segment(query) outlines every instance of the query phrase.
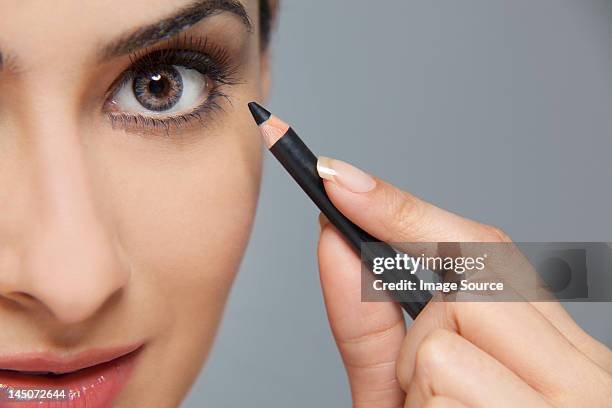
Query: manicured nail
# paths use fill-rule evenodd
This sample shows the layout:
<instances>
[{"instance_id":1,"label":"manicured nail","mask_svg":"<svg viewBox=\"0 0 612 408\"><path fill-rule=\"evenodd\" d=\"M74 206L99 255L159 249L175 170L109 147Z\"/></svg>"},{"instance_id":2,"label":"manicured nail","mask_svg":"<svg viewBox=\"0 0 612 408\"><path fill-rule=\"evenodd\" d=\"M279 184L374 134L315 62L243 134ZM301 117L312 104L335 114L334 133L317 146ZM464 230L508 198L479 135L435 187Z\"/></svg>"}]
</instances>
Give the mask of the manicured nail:
<instances>
[{"instance_id":1,"label":"manicured nail","mask_svg":"<svg viewBox=\"0 0 612 408\"><path fill-rule=\"evenodd\" d=\"M354 193L365 193L371 191L376 185L374 178L361 170L345 162L327 157L319 156L317 164L317 170L320 177L334 182L340 186Z\"/></svg>"}]
</instances>

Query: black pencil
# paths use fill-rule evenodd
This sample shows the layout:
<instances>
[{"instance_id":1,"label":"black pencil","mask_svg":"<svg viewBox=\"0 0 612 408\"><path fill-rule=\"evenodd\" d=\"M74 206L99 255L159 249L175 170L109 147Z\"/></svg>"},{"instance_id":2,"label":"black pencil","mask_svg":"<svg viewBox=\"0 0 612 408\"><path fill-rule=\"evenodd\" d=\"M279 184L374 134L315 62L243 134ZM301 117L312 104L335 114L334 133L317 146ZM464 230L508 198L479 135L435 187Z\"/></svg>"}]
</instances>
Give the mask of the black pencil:
<instances>
[{"instance_id":1,"label":"black pencil","mask_svg":"<svg viewBox=\"0 0 612 408\"><path fill-rule=\"evenodd\" d=\"M383 257L395 257L397 253L393 248L372 236L356 225L343 215L333 204L326 193L323 182L317 171L317 158L299 137L291 127L255 102L251 102L248 106L261 132L266 145L270 151L329 220L347 240L356 252L361 255L362 260L371 271L373 259ZM398 294L394 292L393 297L414 320L432 297L430 292L416 289L408 294L404 292ZM413 281L418 287L418 277L408 274L395 274L391 271L387 271L379 277L388 282L398 282L402 279ZM362 245L373 242L380 243L374 246Z\"/></svg>"}]
</instances>

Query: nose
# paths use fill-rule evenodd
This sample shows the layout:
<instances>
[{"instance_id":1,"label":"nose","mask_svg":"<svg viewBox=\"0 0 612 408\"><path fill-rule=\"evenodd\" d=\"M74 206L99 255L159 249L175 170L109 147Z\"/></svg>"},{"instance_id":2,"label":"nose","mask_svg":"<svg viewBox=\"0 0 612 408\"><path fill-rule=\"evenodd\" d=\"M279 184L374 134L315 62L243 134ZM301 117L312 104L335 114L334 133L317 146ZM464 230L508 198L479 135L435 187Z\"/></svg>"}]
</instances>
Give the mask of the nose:
<instances>
[{"instance_id":1,"label":"nose","mask_svg":"<svg viewBox=\"0 0 612 408\"><path fill-rule=\"evenodd\" d=\"M5 196L11 195L14 199L6 202L6 210L0 217L0 296L20 304L25 310L36 311L43 309L51 313L60 323L71 324L82 322L92 317L124 289L129 279L129 269L107 214L101 212L102 207L95 197L96 190L88 172L82 144L75 138L58 135L59 129L54 132L49 129L36 136L36 145L20 151L23 156L27 150L27 159L16 160L18 180L9 183L11 190Z\"/></svg>"},{"instance_id":2,"label":"nose","mask_svg":"<svg viewBox=\"0 0 612 408\"><path fill-rule=\"evenodd\" d=\"M118 260L109 236L99 226L85 220L85 216L73 214L75 218L69 219L59 218L39 229L31 241L21 260L17 278L8 279L9 284L0 285L4 293L0 294L29 308L45 307L61 323L70 324L82 322L94 315L110 298L124 287L128 276L127 270ZM8 270L7 275L13 272Z\"/></svg>"}]
</instances>

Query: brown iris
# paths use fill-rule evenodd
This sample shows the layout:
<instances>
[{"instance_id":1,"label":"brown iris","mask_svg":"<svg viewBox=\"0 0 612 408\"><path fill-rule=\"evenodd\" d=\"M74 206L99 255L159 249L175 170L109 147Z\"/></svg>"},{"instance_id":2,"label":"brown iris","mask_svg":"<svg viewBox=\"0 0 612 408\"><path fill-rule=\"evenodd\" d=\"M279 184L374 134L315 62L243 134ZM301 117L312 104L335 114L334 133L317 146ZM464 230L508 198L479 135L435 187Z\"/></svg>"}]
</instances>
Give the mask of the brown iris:
<instances>
[{"instance_id":1,"label":"brown iris","mask_svg":"<svg viewBox=\"0 0 612 408\"><path fill-rule=\"evenodd\" d=\"M180 74L177 69L170 65L163 65L141 72L137 72L134 77L133 84L133 91L136 98L141 105L147 109L153 111L164 111L173 107L180 99L183 92L183 82Z\"/></svg>"}]
</instances>

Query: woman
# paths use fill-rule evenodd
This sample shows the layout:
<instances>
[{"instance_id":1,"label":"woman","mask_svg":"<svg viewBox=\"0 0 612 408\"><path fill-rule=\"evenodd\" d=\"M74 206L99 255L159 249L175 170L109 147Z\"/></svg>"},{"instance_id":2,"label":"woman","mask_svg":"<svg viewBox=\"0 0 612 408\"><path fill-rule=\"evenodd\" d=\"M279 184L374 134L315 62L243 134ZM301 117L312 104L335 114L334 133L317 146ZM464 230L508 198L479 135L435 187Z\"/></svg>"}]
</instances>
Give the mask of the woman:
<instances>
[{"instance_id":1,"label":"woman","mask_svg":"<svg viewBox=\"0 0 612 408\"><path fill-rule=\"evenodd\" d=\"M245 103L266 98L269 80L267 39L276 4L262 0L148 0L85 2L70 0L60 2L4 0L0 17L0 135L2 211L0 215L0 385L0 406L18 406L24 389L53 389L57 393L43 397L74 401L72 406L115 407L178 407L206 359L252 226L261 170L261 144ZM587 402L594 407L609 403L611 352L581 331L557 304L430 304L407 334L402 315L394 304L359 302L358 260L332 227L323 222L319 251L322 284L332 328L348 372L355 406L487 406L493 401L510 405L574 405ZM347 216L376 236L388 241L507 240L498 230L444 212L338 161L330 162L337 174L325 183L330 197ZM541 346L525 349L523 333L536 334Z\"/></svg>"},{"instance_id":2,"label":"woman","mask_svg":"<svg viewBox=\"0 0 612 408\"><path fill-rule=\"evenodd\" d=\"M0 43L2 67L0 78L1 192L0 257L0 383L18 387L39 388L44 385L81 390L72 398L97 406L141 407L175 407L183 399L208 353L251 228L259 187L262 151L257 130L245 105L249 100L265 98L268 80L266 36L258 27L268 28L269 4L251 0L111 1L4 1L0 7ZM65 373L61 376L22 374L32 372ZM19 406L0 398L0 405Z\"/></svg>"}]
</instances>

